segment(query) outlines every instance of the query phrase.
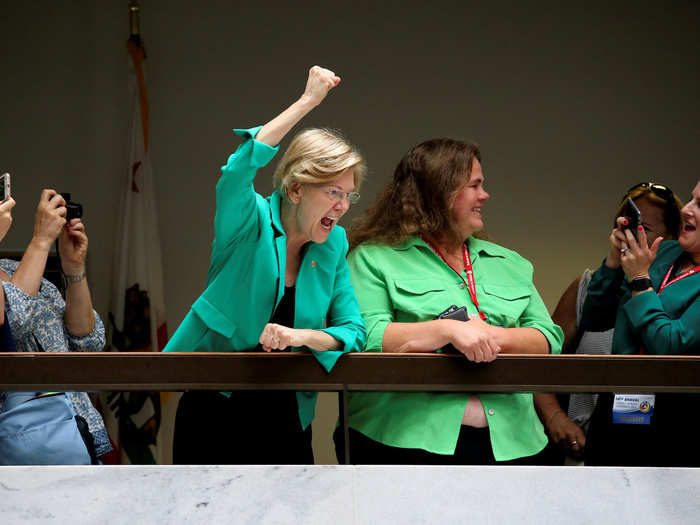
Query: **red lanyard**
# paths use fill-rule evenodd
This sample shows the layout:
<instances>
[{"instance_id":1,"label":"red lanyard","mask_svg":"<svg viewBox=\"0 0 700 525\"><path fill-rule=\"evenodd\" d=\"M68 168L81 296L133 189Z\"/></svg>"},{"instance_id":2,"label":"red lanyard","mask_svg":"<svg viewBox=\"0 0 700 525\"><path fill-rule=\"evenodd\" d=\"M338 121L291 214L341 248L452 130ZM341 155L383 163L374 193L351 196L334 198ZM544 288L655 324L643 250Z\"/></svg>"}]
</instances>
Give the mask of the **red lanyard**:
<instances>
[{"instance_id":1,"label":"red lanyard","mask_svg":"<svg viewBox=\"0 0 700 525\"><path fill-rule=\"evenodd\" d=\"M470 297L478 312L482 320L486 321L487 317L480 309L476 294L476 289L474 275L469 252L465 242L463 245L463 253L465 269L467 276L468 283L464 281L464 280L460 273L450 266L439 250L424 236L421 237L427 245L439 256L452 271L456 273L468 289Z\"/></svg>"},{"instance_id":2,"label":"red lanyard","mask_svg":"<svg viewBox=\"0 0 700 525\"><path fill-rule=\"evenodd\" d=\"M674 265L672 264L665 276L660 286L658 294L662 292L661 291L668 286L680 280L690 276L700 271L700 265L696 266L680 275L675 278L669 282L669 279L673 269Z\"/></svg>"}]
</instances>

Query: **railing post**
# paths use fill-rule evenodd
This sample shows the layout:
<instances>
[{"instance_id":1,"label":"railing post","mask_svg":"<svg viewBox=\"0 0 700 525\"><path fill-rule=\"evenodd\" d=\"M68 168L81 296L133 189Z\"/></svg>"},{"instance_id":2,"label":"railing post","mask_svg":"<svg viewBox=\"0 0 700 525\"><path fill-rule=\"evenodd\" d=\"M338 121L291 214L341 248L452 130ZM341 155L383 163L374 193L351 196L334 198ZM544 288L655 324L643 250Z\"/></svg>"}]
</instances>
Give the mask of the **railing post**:
<instances>
[{"instance_id":1,"label":"railing post","mask_svg":"<svg viewBox=\"0 0 700 525\"><path fill-rule=\"evenodd\" d=\"M349 456L350 452L349 441L349 428L348 405L348 391L347 384L344 383L342 389L338 391L338 398L339 420L340 421L343 439L343 464L350 465L350 460Z\"/></svg>"}]
</instances>

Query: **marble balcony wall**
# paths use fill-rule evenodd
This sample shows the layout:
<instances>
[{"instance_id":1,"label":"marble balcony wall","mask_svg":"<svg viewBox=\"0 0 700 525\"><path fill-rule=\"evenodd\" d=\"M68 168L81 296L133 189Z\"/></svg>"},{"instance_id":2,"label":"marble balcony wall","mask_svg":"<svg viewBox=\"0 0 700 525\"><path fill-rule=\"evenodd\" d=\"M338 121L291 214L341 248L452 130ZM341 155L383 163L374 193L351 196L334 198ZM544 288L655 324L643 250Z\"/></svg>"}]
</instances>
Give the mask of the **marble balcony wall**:
<instances>
[{"instance_id":1,"label":"marble balcony wall","mask_svg":"<svg viewBox=\"0 0 700 525\"><path fill-rule=\"evenodd\" d=\"M109 467L0 467L0 522L4 524L123 524L220 523L263 524L284 523L349 525L387 523L516 523L520 524L695 523L700 512L700 469L524 467L257 466L152 466Z\"/></svg>"}]
</instances>

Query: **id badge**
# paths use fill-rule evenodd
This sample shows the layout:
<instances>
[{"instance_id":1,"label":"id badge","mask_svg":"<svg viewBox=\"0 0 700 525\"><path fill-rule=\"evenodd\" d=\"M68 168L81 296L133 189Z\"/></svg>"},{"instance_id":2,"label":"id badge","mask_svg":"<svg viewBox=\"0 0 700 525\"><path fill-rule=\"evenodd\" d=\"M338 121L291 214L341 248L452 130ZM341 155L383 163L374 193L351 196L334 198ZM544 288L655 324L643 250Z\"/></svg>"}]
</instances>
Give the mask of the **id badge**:
<instances>
[{"instance_id":1,"label":"id badge","mask_svg":"<svg viewBox=\"0 0 700 525\"><path fill-rule=\"evenodd\" d=\"M655 401L655 394L615 394L612 412L612 422L618 424L639 424L646 425L650 424L650 419L653 414Z\"/></svg>"}]
</instances>

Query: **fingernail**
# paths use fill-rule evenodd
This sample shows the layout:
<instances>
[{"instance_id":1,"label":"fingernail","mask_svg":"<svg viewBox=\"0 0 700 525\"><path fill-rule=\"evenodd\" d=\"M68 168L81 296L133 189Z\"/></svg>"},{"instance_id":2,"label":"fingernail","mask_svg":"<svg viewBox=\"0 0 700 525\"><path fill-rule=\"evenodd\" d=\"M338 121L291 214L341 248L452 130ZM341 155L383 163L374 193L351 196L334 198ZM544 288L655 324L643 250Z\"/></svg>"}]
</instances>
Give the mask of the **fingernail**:
<instances>
[{"instance_id":1,"label":"fingernail","mask_svg":"<svg viewBox=\"0 0 700 525\"><path fill-rule=\"evenodd\" d=\"M628 225L629 223L630 222L626 219L624 219L623 222L624 225Z\"/></svg>"},{"instance_id":2,"label":"fingernail","mask_svg":"<svg viewBox=\"0 0 700 525\"><path fill-rule=\"evenodd\" d=\"M638 226L638 230L641 232L643 230L643 226L639 225L641 226Z\"/></svg>"}]
</instances>

